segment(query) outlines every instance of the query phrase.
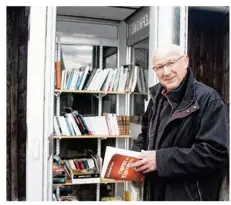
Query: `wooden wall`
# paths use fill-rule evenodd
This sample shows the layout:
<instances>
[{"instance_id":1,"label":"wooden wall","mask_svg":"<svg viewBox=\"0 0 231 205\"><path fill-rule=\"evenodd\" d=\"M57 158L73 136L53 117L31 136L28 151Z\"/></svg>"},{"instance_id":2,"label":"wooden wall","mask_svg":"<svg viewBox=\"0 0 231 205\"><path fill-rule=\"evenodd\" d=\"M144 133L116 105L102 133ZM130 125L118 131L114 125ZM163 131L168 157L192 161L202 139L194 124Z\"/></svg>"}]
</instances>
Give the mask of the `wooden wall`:
<instances>
[{"instance_id":1,"label":"wooden wall","mask_svg":"<svg viewBox=\"0 0 231 205\"><path fill-rule=\"evenodd\" d=\"M25 7L7 7L7 46L6 50L7 58L7 201L25 200L26 194L26 121L26 105L27 83L27 53L28 31L28 17L25 11Z\"/></svg>"},{"instance_id":2,"label":"wooden wall","mask_svg":"<svg viewBox=\"0 0 231 205\"><path fill-rule=\"evenodd\" d=\"M216 12L203 11L197 10L189 9L189 13L188 36L188 52L190 59L190 66L194 73L196 78L200 81L216 89L220 95L224 98L225 103L229 103L229 15Z\"/></svg>"}]
</instances>

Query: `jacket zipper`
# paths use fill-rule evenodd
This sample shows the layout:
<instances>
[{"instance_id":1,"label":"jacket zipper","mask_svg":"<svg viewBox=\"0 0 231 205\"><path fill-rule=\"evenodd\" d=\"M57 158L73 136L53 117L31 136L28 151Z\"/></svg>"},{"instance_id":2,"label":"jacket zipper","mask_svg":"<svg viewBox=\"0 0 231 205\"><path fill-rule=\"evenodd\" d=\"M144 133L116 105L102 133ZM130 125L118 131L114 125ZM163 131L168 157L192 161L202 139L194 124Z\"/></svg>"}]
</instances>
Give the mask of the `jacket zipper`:
<instances>
[{"instance_id":1,"label":"jacket zipper","mask_svg":"<svg viewBox=\"0 0 231 205\"><path fill-rule=\"evenodd\" d=\"M190 103L190 104L183 108L175 111L175 112L179 112L185 110L190 107L193 103ZM168 120L166 127L170 121L171 122L171 120L170 119L172 118L170 117L169 122Z\"/></svg>"},{"instance_id":2,"label":"jacket zipper","mask_svg":"<svg viewBox=\"0 0 231 205\"><path fill-rule=\"evenodd\" d=\"M174 111L177 112L178 112L186 109L192 105L194 103L190 103L189 105L181 109ZM162 133L163 136L165 130L167 126L171 121L171 119L172 115L171 116L168 121ZM172 107L172 112L173 112L173 108ZM170 103L171 107L173 106L171 105ZM170 113L172 114L174 113Z\"/></svg>"},{"instance_id":3,"label":"jacket zipper","mask_svg":"<svg viewBox=\"0 0 231 205\"><path fill-rule=\"evenodd\" d=\"M171 117L173 113L173 108L170 102L169 103L169 99L167 97L168 102L170 105L172 109L171 112L170 118L167 123L164 129L162 135L164 133L165 129L170 122ZM182 111L186 109L192 105L194 103L190 103L190 104L183 108L175 111L176 112ZM152 116L150 121L149 128L149 134L148 138L150 139L150 130L152 118L154 116ZM148 152L150 149L150 141L149 139L148 146Z\"/></svg>"},{"instance_id":4,"label":"jacket zipper","mask_svg":"<svg viewBox=\"0 0 231 205\"><path fill-rule=\"evenodd\" d=\"M148 152L150 149L150 129L153 116L152 115L149 126L149 130L148 143Z\"/></svg>"},{"instance_id":5,"label":"jacket zipper","mask_svg":"<svg viewBox=\"0 0 231 205\"><path fill-rule=\"evenodd\" d=\"M197 184L197 189L199 196L200 201L202 201L201 193L199 188L199 184L197 180L196 186Z\"/></svg>"}]
</instances>

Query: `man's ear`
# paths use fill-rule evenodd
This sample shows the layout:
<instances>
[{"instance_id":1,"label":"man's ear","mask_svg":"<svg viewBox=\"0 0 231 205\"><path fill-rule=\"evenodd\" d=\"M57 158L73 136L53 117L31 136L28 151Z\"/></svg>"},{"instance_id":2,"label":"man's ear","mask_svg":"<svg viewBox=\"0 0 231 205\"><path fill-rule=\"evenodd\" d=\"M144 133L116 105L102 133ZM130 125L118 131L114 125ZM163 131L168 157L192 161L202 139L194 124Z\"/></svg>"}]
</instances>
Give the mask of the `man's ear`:
<instances>
[{"instance_id":1,"label":"man's ear","mask_svg":"<svg viewBox=\"0 0 231 205\"><path fill-rule=\"evenodd\" d=\"M185 66L188 67L189 63L189 58L187 54L184 58Z\"/></svg>"}]
</instances>

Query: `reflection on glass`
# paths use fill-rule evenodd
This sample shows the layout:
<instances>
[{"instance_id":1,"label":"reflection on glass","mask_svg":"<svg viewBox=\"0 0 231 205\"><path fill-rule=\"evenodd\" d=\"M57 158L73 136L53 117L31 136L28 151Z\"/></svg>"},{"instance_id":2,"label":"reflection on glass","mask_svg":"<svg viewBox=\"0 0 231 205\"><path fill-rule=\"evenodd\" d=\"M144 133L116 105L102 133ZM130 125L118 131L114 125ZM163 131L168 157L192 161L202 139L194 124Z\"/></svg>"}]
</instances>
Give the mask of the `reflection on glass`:
<instances>
[{"instance_id":1,"label":"reflection on glass","mask_svg":"<svg viewBox=\"0 0 231 205\"><path fill-rule=\"evenodd\" d=\"M133 65L137 65L143 67L144 69L148 69L148 63L149 47L149 39L147 38L143 40L132 46L132 63Z\"/></svg>"},{"instance_id":2,"label":"reflection on glass","mask_svg":"<svg viewBox=\"0 0 231 205\"><path fill-rule=\"evenodd\" d=\"M103 69L106 68L117 68L117 47L112 47L104 46L103 49ZM116 113L116 95L108 95L103 98L103 112L114 113Z\"/></svg>"},{"instance_id":3,"label":"reflection on glass","mask_svg":"<svg viewBox=\"0 0 231 205\"><path fill-rule=\"evenodd\" d=\"M173 7L173 43L179 45L180 45L180 6L175 6L177 7Z\"/></svg>"},{"instance_id":4,"label":"reflection on glass","mask_svg":"<svg viewBox=\"0 0 231 205\"><path fill-rule=\"evenodd\" d=\"M142 69L144 70L144 74L147 80L146 81L146 90L148 90L148 70L149 52L149 39L147 38L143 40L132 46L132 64L135 66L139 66L141 70ZM144 113L144 103L147 98L147 95L133 95L131 96L132 104L131 109L130 111L132 116L142 116Z\"/></svg>"},{"instance_id":5,"label":"reflection on glass","mask_svg":"<svg viewBox=\"0 0 231 205\"><path fill-rule=\"evenodd\" d=\"M70 71L74 68L79 68L83 66L92 65L94 68L95 66L98 67L99 65L99 46L92 46L74 45L62 45L62 51L65 68L69 71Z\"/></svg>"}]
</instances>

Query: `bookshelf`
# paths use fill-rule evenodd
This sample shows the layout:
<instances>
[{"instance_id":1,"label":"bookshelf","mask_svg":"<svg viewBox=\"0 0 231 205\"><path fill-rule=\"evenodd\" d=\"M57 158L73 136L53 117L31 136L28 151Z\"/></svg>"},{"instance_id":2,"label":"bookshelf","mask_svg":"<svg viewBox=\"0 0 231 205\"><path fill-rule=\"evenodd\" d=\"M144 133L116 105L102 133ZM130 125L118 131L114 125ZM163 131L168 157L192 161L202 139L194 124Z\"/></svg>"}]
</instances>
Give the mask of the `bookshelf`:
<instances>
[{"instance_id":1,"label":"bookshelf","mask_svg":"<svg viewBox=\"0 0 231 205\"><path fill-rule=\"evenodd\" d=\"M120 91L107 91L99 90L95 91L91 90L85 90L63 89L61 85L61 88L54 89L54 93L56 102L56 116L61 116L61 104L62 94L70 95L87 94L91 95L96 97L98 106L98 116L102 116L102 112L103 98L107 95L116 95L116 115L119 115L120 103L121 101L120 96L125 96L121 99L124 99L124 111L123 116L129 116L130 102L130 95L146 95L138 92ZM129 143L130 135L126 135L122 134L118 135L104 135L58 135L50 137L55 141L55 155L60 155L60 144L64 138L66 140L71 139L97 139L97 155L101 158L101 141L107 139L113 138L117 140L118 139L124 139L124 148L127 149L129 148ZM120 181L105 179L101 178L99 183L91 182L96 185L96 201L100 201L100 184L115 184L122 183L126 185L125 181ZM81 184L86 184L82 182L78 183L72 183L71 180L66 180L66 182L64 183L53 184L56 190L56 197L59 198L60 196L60 188L67 186L76 186ZM61 36L58 36L57 41L57 61L60 66L61 64ZM103 69L103 59L102 61L103 55L103 46L100 46L100 52L99 69ZM63 72L59 72L58 73L56 69L56 73L60 74ZM87 185L92 183L86 183ZM62 76L59 75L60 79ZM57 75L56 78L57 81Z\"/></svg>"},{"instance_id":2,"label":"bookshelf","mask_svg":"<svg viewBox=\"0 0 231 205\"><path fill-rule=\"evenodd\" d=\"M69 73L66 69L62 70L59 66L63 66L61 62L63 59L61 51L61 36L57 35L57 51L56 74L56 89L55 87L54 92L56 103L56 116L61 117L61 101L63 96L78 96L78 100L81 99L81 94L86 94L86 96L94 96L97 102L98 111L97 116L103 116L103 98L108 95L114 95L116 100L115 107L116 105L116 115L119 116L121 112L120 107L121 100L123 100L124 107L123 116L130 116L131 98L137 95L147 95L148 89L141 86L144 84L144 76L145 75L139 74L142 69L138 68L115 68L115 69L103 68L103 46L99 45L99 71L94 70L94 67L90 72L90 68L85 67L83 70L73 70ZM124 139L124 149L129 149L129 141L131 136L127 134L113 134L109 135L103 134L94 134L90 135L81 133L81 134L72 134L68 135L63 133L54 135L50 138L55 141L55 155L60 156L60 144L64 140L69 140L69 142L73 139L95 139L97 142L97 153L98 157L101 157L101 141L107 139L116 139L116 146L118 146L118 140ZM96 184L96 201L100 201L101 184L114 184L115 188L119 184L123 184L124 191L128 189L128 182L124 181L119 181L99 178L97 183L92 181L92 180L84 182L80 180L76 181L72 179L75 183L67 179L65 183L58 183L52 184L56 191L56 197L60 199L60 188L67 186L76 186L82 184ZM105 73L103 72L107 69L108 75L105 79L105 82L101 84L102 87L100 88L100 82ZM98 71L101 72L101 77L95 79L96 83L91 84L95 76ZM110 75L111 73L111 80L108 85L110 89L106 87ZM123 89L121 89L120 78L123 79ZM118 78L116 90L113 83L116 83L116 78ZM82 77L88 73L88 77ZM60 82L57 84L58 78ZM85 84L81 82L85 80ZM138 76L143 76L141 81L141 77Z\"/></svg>"},{"instance_id":3,"label":"bookshelf","mask_svg":"<svg viewBox=\"0 0 231 205\"><path fill-rule=\"evenodd\" d=\"M128 147L130 135L81 135L77 136L52 136L53 139L56 140L56 154L58 154L59 156L60 150L60 144L62 139L97 139L97 153L100 158L101 156L101 140L103 140L109 138L121 139L125 139L125 148L129 149L128 148ZM97 194L96 200L99 201L100 201L100 184L108 184L125 183L122 181L118 181L105 179L101 179L100 183L97 183L97 185L96 196ZM56 197L58 197L59 199L60 193L60 187L74 185L79 185L83 183L76 184L72 184L71 181L68 181L64 184L54 184L54 185L56 188ZM102 114L102 98L105 97L100 95L98 98L98 115L101 116ZM56 95L57 113L58 116L60 113L60 101L61 95ZM129 94L125 94L125 105L127 106L130 104L127 102L129 98ZM117 95L121 95L119 94L117 93ZM92 94L94 93L89 93ZM96 184L96 183L92 183L95 184Z\"/></svg>"}]
</instances>

